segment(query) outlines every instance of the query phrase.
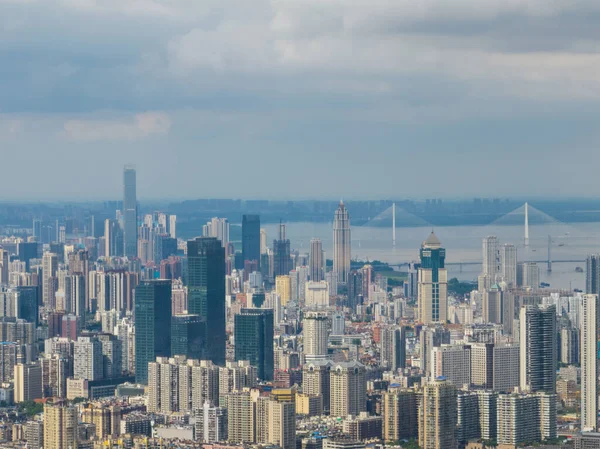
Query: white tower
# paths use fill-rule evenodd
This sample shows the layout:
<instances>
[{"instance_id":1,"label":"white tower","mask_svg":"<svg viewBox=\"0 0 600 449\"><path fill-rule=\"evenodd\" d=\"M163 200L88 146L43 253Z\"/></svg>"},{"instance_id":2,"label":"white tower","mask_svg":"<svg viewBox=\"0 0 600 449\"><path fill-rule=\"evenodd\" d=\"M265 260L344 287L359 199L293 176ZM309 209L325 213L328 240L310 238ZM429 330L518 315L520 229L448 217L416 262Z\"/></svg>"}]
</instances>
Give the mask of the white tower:
<instances>
[{"instance_id":1,"label":"white tower","mask_svg":"<svg viewBox=\"0 0 600 449\"><path fill-rule=\"evenodd\" d=\"M598 299L598 295L592 294L587 294L583 296L583 324L581 328L581 429L584 431L595 431L598 427L597 423L598 403L598 359L597 354L599 306Z\"/></svg>"}]
</instances>

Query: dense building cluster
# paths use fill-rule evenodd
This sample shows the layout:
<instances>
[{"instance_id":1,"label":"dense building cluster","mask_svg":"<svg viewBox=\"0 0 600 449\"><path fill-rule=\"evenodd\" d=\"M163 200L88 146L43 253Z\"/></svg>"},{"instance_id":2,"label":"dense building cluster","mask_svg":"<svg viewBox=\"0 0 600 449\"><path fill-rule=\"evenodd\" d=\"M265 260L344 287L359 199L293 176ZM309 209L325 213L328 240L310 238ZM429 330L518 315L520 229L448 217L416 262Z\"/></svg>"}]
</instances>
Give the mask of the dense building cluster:
<instances>
[{"instance_id":1,"label":"dense building cluster","mask_svg":"<svg viewBox=\"0 0 600 449\"><path fill-rule=\"evenodd\" d=\"M244 214L235 232L227 218L214 217L198 229L199 238L178 239L176 215L162 212L139 213L134 168L124 168L124 198L114 216L99 221L94 217L68 217L52 226L40 216L24 236L3 236L0 251L0 439L3 447L38 449L188 447L224 449L267 445L284 449L353 449L389 445L409 448L438 449L572 445L579 448L598 447L598 368L600 256L588 256L586 293L541 288L539 268L534 262L519 262L516 245L502 244L492 235L482 241L482 272L472 290L465 295L452 291L446 265L447 252L433 230L423 241L401 282L389 279L390 266L352 260L350 212L342 201L333 215L332 260L328 260L323 241L313 237L305 252L295 249L282 222L271 245L258 214Z\"/></svg>"}]
</instances>

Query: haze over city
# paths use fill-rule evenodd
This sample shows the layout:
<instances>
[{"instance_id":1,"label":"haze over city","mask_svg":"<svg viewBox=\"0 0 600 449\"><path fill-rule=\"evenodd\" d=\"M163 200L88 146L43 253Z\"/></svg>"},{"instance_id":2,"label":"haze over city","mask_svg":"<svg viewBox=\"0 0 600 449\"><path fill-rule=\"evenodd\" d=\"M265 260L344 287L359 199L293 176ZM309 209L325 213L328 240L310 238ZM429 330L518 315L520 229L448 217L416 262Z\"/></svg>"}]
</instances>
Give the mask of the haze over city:
<instances>
[{"instance_id":1,"label":"haze over city","mask_svg":"<svg viewBox=\"0 0 600 449\"><path fill-rule=\"evenodd\" d=\"M600 61L597 55L600 9L597 1L426 0L418 3L388 0L307 1L227 0L130 1L4 0L0 3L0 129L3 167L27 166L27 183L18 169L4 170L0 183L3 199L79 200L117 198L121 164L134 162L139 170L139 198L241 197L246 198L338 198L514 196L594 196L597 189L596 168L600 162L597 127Z\"/></svg>"}]
</instances>

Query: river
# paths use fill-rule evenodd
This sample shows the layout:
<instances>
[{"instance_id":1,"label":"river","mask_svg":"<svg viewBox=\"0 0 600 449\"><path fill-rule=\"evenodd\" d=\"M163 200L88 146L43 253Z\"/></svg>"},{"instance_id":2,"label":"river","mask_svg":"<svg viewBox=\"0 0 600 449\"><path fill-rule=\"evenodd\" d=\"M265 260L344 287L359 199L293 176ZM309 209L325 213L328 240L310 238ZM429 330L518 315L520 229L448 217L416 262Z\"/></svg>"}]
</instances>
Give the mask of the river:
<instances>
[{"instance_id":1,"label":"river","mask_svg":"<svg viewBox=\"0 0 600 449\"><path fill-rule=\"evenodd\" d=\"M530 225L529 247L524 247L524 226L505 225L438 227L434 231L446 249L446 259L450 277L456 277L465 281L474 281L480 273L482 256L482 238L491 235L497 236L501 243L511 243L517 245L518 261L539 261L541 281L550 284L552 288L585 289L585 273L579 273L575 271L576 266L585 269L585 257L591 253L600 253L600 223L580 223L572 224L554 223L549 224ZM432 229L424 227L397 227L396 232L396 244L392 246L392 228L362 226L352 228L352 258L363 260L378 260L393 264L403 263L418 259L419 249L422 241L427 238ZM293 222L286 225L287 238L291 240L291 247L303 253L308 253L310 240L315 237L321 239L328 258L332 258L332 223ZM278 224L265 224L269 245L277 235ZM546 261L548 256L548 235L551 235L551 258L557 261L552 264L552 271L548 273ZM561 260L578 261L576 262L557 262Z\"/></svg>"}]
</instances>

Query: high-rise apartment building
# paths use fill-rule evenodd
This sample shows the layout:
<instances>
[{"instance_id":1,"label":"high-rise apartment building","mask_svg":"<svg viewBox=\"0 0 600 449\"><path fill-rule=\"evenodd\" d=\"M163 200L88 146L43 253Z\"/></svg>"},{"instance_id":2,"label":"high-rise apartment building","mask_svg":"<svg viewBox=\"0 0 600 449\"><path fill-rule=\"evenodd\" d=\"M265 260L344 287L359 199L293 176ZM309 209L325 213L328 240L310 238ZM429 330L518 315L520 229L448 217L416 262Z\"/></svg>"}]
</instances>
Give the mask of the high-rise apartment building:
<instances>
[{"instance_id":1,"label":"high-rise apartment building","mask_svg":"<svg viewBox=\"0 0 600 449\"><path fill-rule=\"evenodd\" d=\"M290 276L286 274L287 275L280 275L275 278L275 287L277 295L279 295L281 302L282 306L285 306L291 298L291 280Z\"/></svg>"},{"instance_id":2,"label":"high-rise apartment building","mask_svg":"<svg viewBox=\"0 0 600 449\"><path fill-rule=\"evenodd\" d=\"M323 402L323 409L326 413L330 410L331 388L331 377L330 372L334 365L331 361L321 361L314 361L304 364L302 368L303 373L302 380L302 389L304 394L321 397Z\"/></svg>"},{"instance_id":3,"label":"high-rise apartment building","mask_svg":"<svg viewBox=\"0 0 600 449\"><path fill-rule=\"evenodd\" d=\"M273 379L274 367L274 354L273 345L274 332L273 309L243 308L239 314L235 315L234 323L235 357L235 361L249 361L251 365L256 366L258 370L258 375L259 379L267 381Z\"/></svg>"},{"instance_id":4,"label":"high-rise apartment building","mask_svg":"<svg viewBox=\"0 0 600 449\"><path fill-rule=\"evenodd\" d=\"M330 303L329 298L329 287L326 281L315 282L317 281L310 281L305 284L305 291L304 300L306 308L324 308L329 307Z\"/></svg>"},{"instance_id":5,"label":"high-rise apartment building","mask_svg":"<svg viewBox=\"0 0 600 449\"><path fill-rule=\"evenodd\" d=\"M498 284L494 283L490 288L483 291L482 294L482 312L483 322L487 323L500 324L503 322L503 292Z\"/></svg>"},{"instance_id":6,"label":"high-rise apartment building","mask_svg":"<svg viewBox=\"0 0 600 449\"><path fill-rule=\"evenodd\" d=\"M430 376L432 363L431 358L432 349L443 344L450 344L450 331L444 327L437 325L439 326L425 327L421 330L420 339L420 350L421 368L426 376Z\"/></svg>"},{"instance_id":7,"label":"high-rise apartment building","mask_svg":"<svg viewBox=\"0 0 600 449\"><path fill-rule=\"evenodd\" d=\"M124 248L123 253L126 257L133 258L137 256L137 238L138 234L137 227L137 207L136 184L136 171L134 167L125 165L123 173L123 240Z\"/></svg>"},{"instance_id":8,"label":"high-rise apartment building","mask_svg":"<svg viewBox=\"0 0 600 449\"><path fill-rule=\"evenodd\" d=\"M583 297L583 309L581 331L581 429L584 431L596 431L598 428L598 413L599 409L598 392L598 346L600 325L599 327L600 314L598 294L585 294Z\"/></svg>"},{"instance_id":9,"label":"high-rise apartment building","mask_svg":"<svg viewBox=\"0 0 600 449\"><path fill-rule=\"evenodd\" d=\"M28 449L42 449L44 446L44 425L43 421L31 420L26 423L24 431Z\"/></svg>"},{"instance_id":10,"label":"high-rise apartment building","mask_svg":"<svg viewBox=\"0 0 600 449\"><path fill-rule=\"evenodd\" d=\"M404 440L416 439L418 436L418 408L417 395L414 390L389 389L383 396L383 436L385 440L394 442Z\"/></svg>"},{"instance_id":11,"label":"high-rise apartment building","mask_svg":"<svg viewBox=\"0 0 600 449\"><path fill-rule=\"evenodd\" d=\"M227 218L223 218L213 217L207 224L203 226L203 237L214 237L218 239L223 247L226 249L229 243L230 226Z\"/></svg>"},{"instance_id":12,"label":"high-rise apartment building","mask_svg":"<svg viewBox=\"0 0 600 449\"><path fill-rule=\"evenodd\" d=\"M381 346L381 365L393 371L395 371L406 366L406 336L404 327L392 326L386 326L381 329L381 338L380 342Z\"/></svg>"},{"instance_id":13,"label":"high-rise apartment building","mask_svg":"<svg viewBox=\"0 0 600 449\"><path fill-rule=\"evenodd\" d=\"M457 390L455 385L448 381L442 378L434 381L425 385L423 389L423 396L419 412L419 446L423 449L457 449L456 435L457 415Z\"/></svg>"},{"instance_id":14,"label":"high-rise apartment building","mask_svg":"<svg viewBox=\"0 0 600 449\"><path fill-rule=\"evenodd\" d=\"M328 354L329 319L326 313L318 312L307 312L302 322L303 328L302 334L303 338L303 351L307 362L326 359Z\"/></svg>"},{"instance_id":15,"label":"high-rise apartment building","mask_svg":"<svg viewBox=\"0 0 600 449\"><path fill-rule=\"evenodd\" d=\"M330 412L331 416L344 417L351 415L356 416L361 412L366 410L366 371L365 366L355 361L337 363L331 368L330 375Z\"/></svg>"},{"instance_id":16,"label":"high-rise apartment building","mask_svg":"<svg viewBox=\"0 0 600 449\"><path fill-rule=\"evenodd\" d=\"M219 393L220 397L233 392L240 392L247 388L251 388L256 387L258 375L257 368L253 366L247 361L236 361L238 362L227 361L225 367L219 367Z\"/></svg>"},{"instance_id":17,"label":"high-rise apartment building","mask_svg":"<svg viewBox=\"0 0 600 449\"><path fill-rule=\"evenodd\" d=\"M479 388L488 389L492 389L493 385L493 354L494 344L488 343L476 343L471 345L470 353L471 355L471 384Z\"/></svg>"},{"instance_id":18,"label":"high-rise apartment building","mask_svg":"<svg viewBox=\"0 0 600 449\"><path fill-rule=\"evenodd\" d=\"M342 200L334 215L333 230L333 272L336 274L338 283L345 285L348 281L348 277L350 272L351 250L351 234L349 213Z\"/></svg>"},{"instance_id":19,"label":"high-rise apartment building","mask_svg":"<svg viewBox=\"0 0 600 449\"><path fill-rule=\"evenodd\" d=\"M55 309L55 304L51 303L51 300L54 296L53 285L50 281L51 279L56 278L58 269L58 258L55 253L45 252L42 257L42 303L51 309Z\"/></svg>"},{"instance_id":20,"label":"high-rise apartment building","mask_svg":"<svg viewBox=\"0 0 600 449\"><path fill-rule=\"evenodd\" d=\"M170 357L171 345L172 296L171 281L165 280L144 280L137 287L135 291L135 349L136 383L148 383L148 364L158 357Z\"/></svg>"},{"instance_id":21,"label":"high-rise apartment building","mask_svg":"<svg viewBox=\"0 0 600 449\"><path fill-rule=\"evenodd\" d=\"M40 364L36 363L30 363L26 364L20 363L14 366L14 399L16 403L31 401L43 398L42 385L42 370Z\"/></svg>"},{"instance_id":22,"label":"high-rise apartment building","mask_svg":"<svg viewBox=\"0 0 600 449\"><path fill-rule=\"evenodd\" d=\"M458 444L463 448L469 441L478 439L480 435L478 405L478 397L475 391L458 391L457 398L457 411L456 409L457 420L456 437Z\"/></svg>"},{"instance_id":23,"label":"high-rise apartment building","mask_svg":"<svg viewBox=\"0 0 600 449\"><path fill-rule=\"evenodd\" d=\"M221 365L225 364L225 343L226 337L225 322L226 318L225 305L225 250L217 239L213 237L203 237L188 241L187 246L188 268L188 313L198 315L206 322L205 353L202 358Z\"/></svg>"},{"instance_id":24,"label":"high-rise apartment building","mask_svg":"<svg viewBox=\"0 0 600 449\"><path fill-rule=\"evenodd\" d=\"M586 259L586 287L585 292L589 294L600 294L600 254L589 254Z\"/></svg>"},{"instance_id":25,"label":"high-rise apartment building","mask_svg":"<svg viewBox=\"0 0 600 449\"><path fill-rule=\"evenodd\" d=\"M153 412L169 413L178 412L190 412L202 408L207 401L211 405L217 405L219 400L219 368L210 361L204 360L189 360L182 356L176 356L171 358L163 357L157 357L156 361L149 363L148 368L148 411Z\"/></svg>"},{"instance_id":26,"label":"high-rise apartment building","mask_svg":"<svg viewBox=\"0 0 600 449\"><path fill-rule=\"evenodd\" d=\"M556 390L557 339L556 324L556 308L554 304L545 306L523 306L520 311L520 386L522 390L534 393L542 391L553 394Z\"/></svg>"},{"instance_id":27,"label":"high-rise apartment building","mask_svg":"<svg viewBox=\"0 0 600 449\"><path fill-rule=\"evenodd\" d=\"M256 261L256 262L260 268L260 258L261 252L260 241L260 216L258 215L247 214L242 216L242 255L243 261Z\"/></svg>"},{"instance_id":28,"label":"high-rise apartment building","mask_svg":"<svg viewBox=\"0 0 600 449\"><path fill-rule=\"evenodd\" d=\"M310 242L309 266L310 272L309 271L310 280L317 282L324 280L325 263L325 259L321 240L316 238L312 238Z\"/></svg>"},{"instance_id":29,"label":"high-rise apartment building","mask_svg":"<svg viewBox=\"0 0 600 449\"><path fill-rule=\"evenodd\" d=\"M91 381L99 380L104 378L103 354L102 349L102 344L97 337L89 336L80 336L74 344L74 378L83 379Z\"/></svg>"},{"instance_id":30,"label":"high-rise apartment building","mask_svg":"<svg viewBox=\"0 0 600 449\"><path fill-rule=\"evenodd\" d=\"M501 270L500 274L502 281L506 283L509 286L516 286L517 268L517 248L512 244L505 244L499 247L500 255L500 264Z\"/></svg>"},{"instance_id":31,"label":"high-rise apartment building","mask_svg":"<svg viewBox=\"0 0 600 449\"><path fill-rule=\"evenodd\" d=\"M104 254L105 257L123 256L124 244L124 233L119 222L114 219L105 219L104 236L104 245L105 243ZM136 255L137 253L137 247L136 249Z\"/></svg>"},{"instance_id":32,"label":"high-rise apartment building","mask_svg":"<svg viewBox=\"0 0 600 449\"><path fill-rule=\"evenodd\" d=\"M54 354L50 355L47 355L39 361L42 371L42 391L43 397L66 398L66 386L67 378L72 370L72 360L69 359L58 354Z\"/></svg>"},{"instance_id":33,"label":"high-rise apartment building","mask_svg":"<svg viewBox=\"0 0 600 449\"><path fill-rule=\"evenodd\" d=\"M498 237L494 236L488 236L482 240L483 263L482 274L490 277L491 283L495 283L497 277L500 273L501 269L499 245Z\"/></svg>"},{"instance_id":34,"label":"high-rise apartment building","mask_svg":"<svg viewBox=\"0 0 600 449\"><path fill-rule=\"evenodd\" d=\"M445 267L445 251L436 235L432 232L430 235L423 243L420 251L421 265L418 276L418 299L419 319L423 324L438 323L445 323L447 320L448 309L447 298L447 271Z\"/></svg>"},{"instance_id":35,"label":"high-rise apartment building","mask_svg":"<svg viewBox=\"0 0 600 449\"><path fill-rule=\"evenodd\" d=\"M61 403L56 404L46 403L44 406L44 449L73 449L77 448L78 425L78 417L76 407L69 405L64 405Z\"/></svg>"},{"instance_id":36,"label":"high-rise apartment building","mask_svg":"<svg viewBox=\"0 0 600 449\"><path fill-rule=\"evenodd\" d=\"M260 230L260 254L262 255L267 253L268 245L267 234L266 229L262 228Z\"/></svg>"},{"instance_id":37,"label":"high-rise apartment building","mask_svg":"<svg viewBox=\"0 0 600 449\"><path fill-rule=\"evenodd\" d=\"M465 385L469 386L471 383L471 347L468 345L443 345L432 348L432 371L431 378L436 378L443 377L454 384L458 387Z\"/></svg>"},{"instance_id":38,"label":"high-rise apartment building","mask_svg":"<svg viewBox=\"0 0 600 449\"><path fill-rule=\"evenodd\" d=\"M539 288L540 282L540 269L536 262L518 262L517 265L517 286L522 287L529 288L535 290Z\"/></svg>"},{"instance_id":39,"label":"high-rise apartment building","mask_svg":"<svg viewBox=\"0 0 600 449\"><path fill-rule=\"evenodd\" d=\"M493 349L493 391L508 393L511 392L520 385L520 345L502 345L504 346L495 345Z\"/></svg>"},{"instance_id":40,"label":"high-rise apartment building","mask_svg":"<svg viewBox=\"0 0 600 449\"><path fill-rule=\"evenodd\" d=\"M228 440L230 443L255 442L255 409L254 404L249 392L241 392L227 394L224 401L228 416Z\"/></svg>"},{"instance_id":41,"label":"high-rise apartment building","mask_svg":"<svg viewBox=\"0 0 600 449\"><path fill-rule=\"evenodd\" d=\"M197 440L203 443L216 443L228 440L227 430L228 426L227 413L227 409L216 406L211 406L207 400L203 406L195 411L196 423L195 421L196 440Z\"/></svg>"},{"instance_id":42,"label":"high-rise apartment building","mask_svg":"<svg viewBox=\"0 0 600 449\"><path fill-rule=\"evenodd\" d=\"M556 438L556 395L544 393L530 394L518 394L499 394L497 402L497 444L518 445L525 443L533 443Z\"/></svg>"}]
</instances>

